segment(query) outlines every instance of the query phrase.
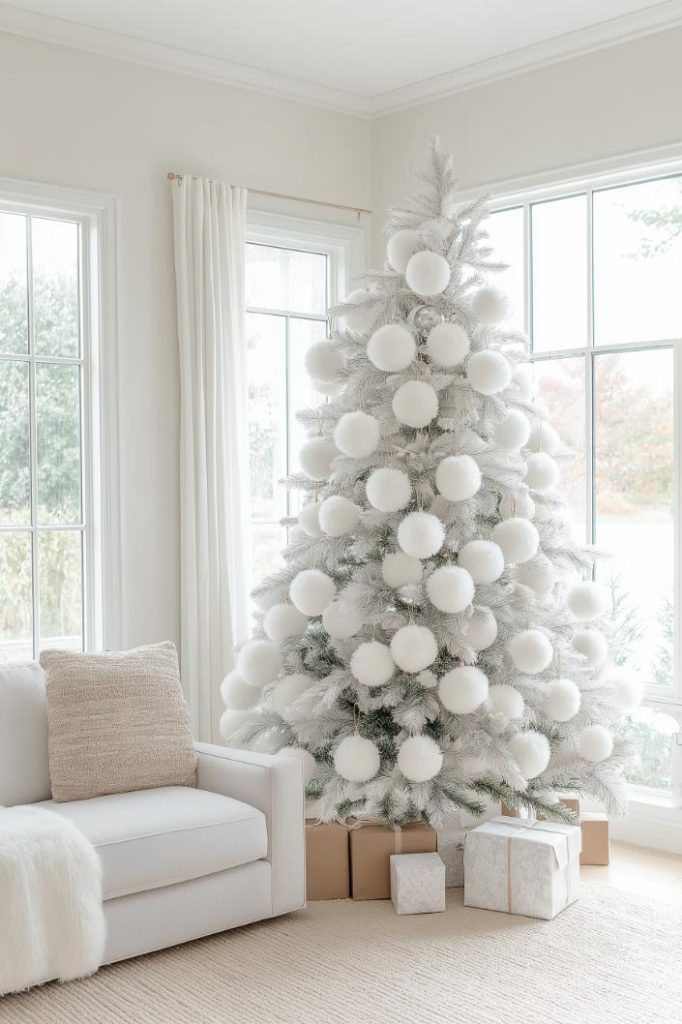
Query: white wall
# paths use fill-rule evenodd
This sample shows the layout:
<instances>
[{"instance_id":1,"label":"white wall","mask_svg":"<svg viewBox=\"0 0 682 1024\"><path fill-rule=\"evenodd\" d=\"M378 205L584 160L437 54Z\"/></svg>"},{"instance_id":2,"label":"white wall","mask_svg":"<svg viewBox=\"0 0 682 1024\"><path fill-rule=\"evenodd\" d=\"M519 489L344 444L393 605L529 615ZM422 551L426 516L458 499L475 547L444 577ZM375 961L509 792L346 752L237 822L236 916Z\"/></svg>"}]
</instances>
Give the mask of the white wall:
<instances>
[{"instance_id":1,"label":"white wall","mask_svg":"<svg viewBox=\"0 0 682 1024\"><path fill-rule=\"evenodd\" d=\"M398 202L410 186L408 168L422 164L428 138L438 134L445 148L452 152L461 187L478 186L681 141L682 137L682 30L672 30L482 86L383 117L372 124L372 200L374 231L374 261L380 264L384 257L382 227L389 204Z\"/></svg>"},{"instance_id":2,"label":"white wall","mask_svg":"<svg viewBox=\"0 0 682 1024\"><path fill-rule=\"evenodd\" d=\"M179 579L178 458L179 396L169 188L164 177L169 169L213 176L237 184L367 207L369 203L369 123L312 107L0 33L0 176L90 189L115 195L118 203L119 317L122 522L122 644L126 646L168 637L179 643Z\"/></svg>"}]
</instances>

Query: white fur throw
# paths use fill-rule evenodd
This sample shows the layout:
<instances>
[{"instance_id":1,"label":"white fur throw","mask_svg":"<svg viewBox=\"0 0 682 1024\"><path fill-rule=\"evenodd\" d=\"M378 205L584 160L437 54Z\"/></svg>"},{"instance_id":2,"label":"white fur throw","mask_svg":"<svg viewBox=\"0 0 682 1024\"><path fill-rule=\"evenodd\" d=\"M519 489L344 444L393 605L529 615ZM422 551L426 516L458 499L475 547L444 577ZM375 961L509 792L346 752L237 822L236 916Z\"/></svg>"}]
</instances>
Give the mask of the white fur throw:
<instances>
[{"instance_id":1,"label":"white fur throw","mask_svg":"<svg viewBox=\"0 0 682 1024\"><path fill-rule=\"evenodd\" d=\"M0 809L0 996L54 979L65 981L93 973L101 963L105 939L105 926L102 905L101 867L96 851L86 837L67 819L43 808L27 806Z\"/></svg>"}]
</instances>

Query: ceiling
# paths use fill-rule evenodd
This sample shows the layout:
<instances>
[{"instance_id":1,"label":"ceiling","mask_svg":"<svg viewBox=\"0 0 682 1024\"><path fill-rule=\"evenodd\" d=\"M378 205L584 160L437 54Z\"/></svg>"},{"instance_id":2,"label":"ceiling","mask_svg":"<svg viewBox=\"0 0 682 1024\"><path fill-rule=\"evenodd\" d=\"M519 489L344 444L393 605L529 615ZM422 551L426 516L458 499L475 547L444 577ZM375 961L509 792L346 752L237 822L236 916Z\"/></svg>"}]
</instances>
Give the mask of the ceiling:
<instances>
[{"instance_id":1,"label":"ceiling","mask_svg":"<svg viewBox=\"0 0 682 1024\"><path fill-rule=\"evenodd\" d=\"M8 0L0 5L0 29L239 84L369 116L576 54L682 23L681 0L190 0Z\"/></svg>"}]
</instances>

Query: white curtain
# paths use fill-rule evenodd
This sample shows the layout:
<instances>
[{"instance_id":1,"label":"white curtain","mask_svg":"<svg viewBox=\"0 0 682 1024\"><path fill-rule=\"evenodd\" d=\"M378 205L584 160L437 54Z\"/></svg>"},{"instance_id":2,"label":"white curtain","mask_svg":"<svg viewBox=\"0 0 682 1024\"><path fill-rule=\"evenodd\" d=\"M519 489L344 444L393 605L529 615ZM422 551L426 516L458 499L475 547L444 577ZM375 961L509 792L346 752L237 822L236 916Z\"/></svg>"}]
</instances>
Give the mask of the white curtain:
<instances>
[{"instance_id":1,"label":"white curtain","mask_svg":"<svg viewBox=\"0 0 682 1024\"><path fill-rule=\"evenodd\" d=\"M173 214L181 389L180 463L181 508L181 660L183 680L190 705L194 733L200 740L218 739L218 721L222 709L219 692L220 680L233 665L234 647L248 637L248 554L249 546L248 444L246 410L246 359L244 286L246 190L187 176L172 182Z\"/></svg>"}]
</instances>

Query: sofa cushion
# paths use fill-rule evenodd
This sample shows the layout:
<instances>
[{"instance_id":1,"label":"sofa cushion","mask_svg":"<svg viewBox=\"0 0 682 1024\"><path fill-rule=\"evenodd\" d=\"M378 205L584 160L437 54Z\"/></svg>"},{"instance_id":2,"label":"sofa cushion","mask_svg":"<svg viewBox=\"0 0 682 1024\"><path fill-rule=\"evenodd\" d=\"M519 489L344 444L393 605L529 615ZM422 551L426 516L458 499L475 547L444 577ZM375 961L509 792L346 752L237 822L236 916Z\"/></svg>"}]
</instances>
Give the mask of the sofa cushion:
<instances>
[{"instance_id":1,"label":"sofa cushion","mask_svg":"<svg viewBox=\"0 0 682 1024\"><path fill-rule=\"evenodd\" d=\"M222 795L185 787L165 787L70 802L43 801L41 805L68 818L77 825L97 849L103 868L104 900L182 882L267 857L267 828L264 814L250 805Z\"/></svg>"},{"instance_id":2,"label":"sofa cushion","mask_svg":"<svg viewBox=\"0 0 682 1024\"><path fill-rule=\"evenodd\" d=\"M47 716L44 673L35 661L19 664L0 666L0 805L10 806L44 800L50 796L50 780L48 766Z\"/></svg>"},{"instance_id":3,"label":"sofa cushion","mask_svg":"<svg viewBox=\"0 0 682 1024\"><path fill-rule=\"evenodd\" d=\"M57 801L74 801L109 794L167 786L194 786L196 782L196 756L192 741L188 709L181 689L177 652L173 643L167 642L137 648L130 651L92 654L60 650L43 651L40 658L47 680L48 745L52 798Z\"/></svg>"}]
</instances>

